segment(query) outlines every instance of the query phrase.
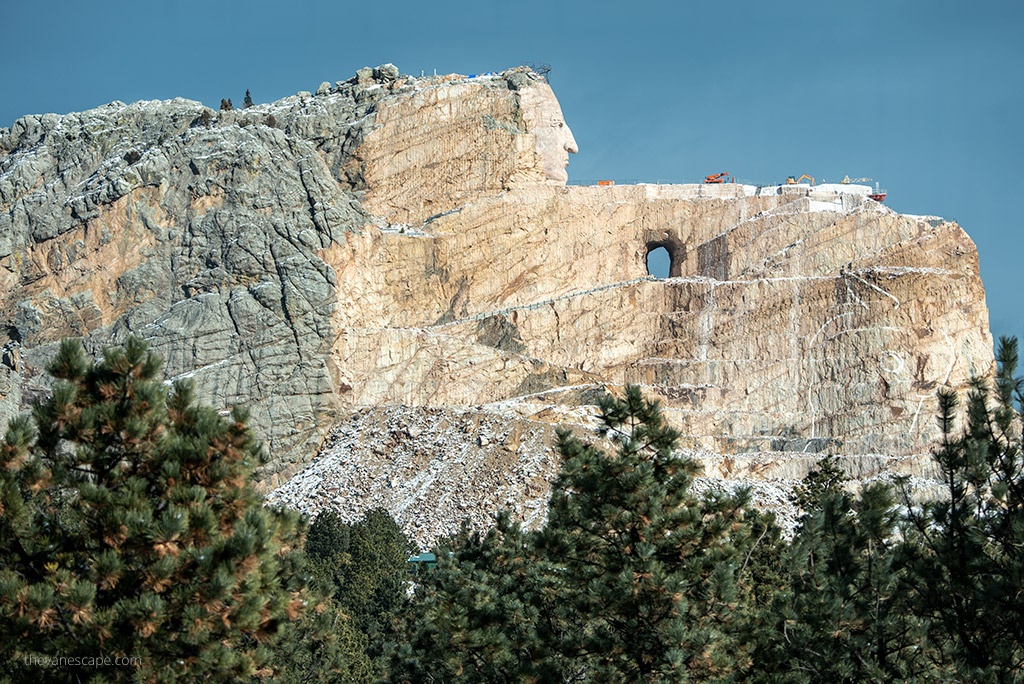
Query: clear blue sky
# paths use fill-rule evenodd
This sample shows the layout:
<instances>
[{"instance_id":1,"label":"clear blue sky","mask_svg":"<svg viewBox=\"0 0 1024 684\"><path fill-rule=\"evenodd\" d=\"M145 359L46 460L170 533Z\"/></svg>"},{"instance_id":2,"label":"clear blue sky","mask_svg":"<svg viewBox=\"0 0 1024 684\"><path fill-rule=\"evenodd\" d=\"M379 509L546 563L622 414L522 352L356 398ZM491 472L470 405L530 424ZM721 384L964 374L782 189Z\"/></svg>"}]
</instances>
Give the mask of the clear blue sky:
<instances>
[{"instance_id":1,"label":"clear blue sky","mask_svg":"<svg viewBox=\"0 0 1024 684\"><path fill-rule=\"evenodd\" d=\"M1024 3L980 1L749 2L742 0L691 2L556 2L308 2L103 2L1 2L4 36L0 44L0 127L27 113L76 111L116 100L191 98L215 107L223 96L240 103L248 87L257 103L316 88L319 82L347 79L361 66L393 62L405 73L471 73L498 70L527 62L551 63L551 81L581 150L569 166L570 179L629 178L694 182L710 172L729 171L741 179L775 183L794 173L839 180L845 175L875 177L891 193L885 203L903 213L939 215L957 220L978 244L994 334L1024 335L1024 307L1019 300L1024 236L1016 202L1024 185L1024 136L1020 122L1024 107Z\"/></svg>"}]
</instances>

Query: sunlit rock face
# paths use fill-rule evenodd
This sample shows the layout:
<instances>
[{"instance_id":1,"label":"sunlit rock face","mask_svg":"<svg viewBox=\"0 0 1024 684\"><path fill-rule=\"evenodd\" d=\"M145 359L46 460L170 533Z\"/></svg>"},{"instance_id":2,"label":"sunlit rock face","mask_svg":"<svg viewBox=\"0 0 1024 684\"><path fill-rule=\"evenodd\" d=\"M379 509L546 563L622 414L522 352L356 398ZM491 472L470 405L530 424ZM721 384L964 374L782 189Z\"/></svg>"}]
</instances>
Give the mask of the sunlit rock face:
<instances>
[{"instance_id":1,"label":"sunlit rock face","mask_svg":"<svg viewBox=\"0 0 1024 684\"><path fill-rule=\"evenodd\" d=\"M504 504L532 524L542 519L547 483L559 465L550 444L555 424L590 433L599 397L634 382L659 400L710 478L754 484L762 503L781 506L787 487L823 453L837 453L859 479L900 471L927 487L936 388L964 388L970 376L992 370L992 345L975 247L959 225L934 217L902 216L867 198L855 187L705 185L566 187L566 163L577 146L547 83L524 68L474 79L455 75L412 79L382 66L351 79L248 110L217 113L185 100L110 105L81 114L29 116L0 131L0 275L6 342L0 366L0 407L9 415L47 388L41 370L62 336L81 336L90 350L139 334L167 359L166 378L192 378L202 398L219 408L246 403L272 458L259 483L277 498L314 513L329 505L350 515L384 504L425 544L468 517L481 526ZM647 276L646 255L664 246L672 259L667 280Z\"/></svg>"},{"instance_id":2,"label":"sunlit rock face","mask_svg":"<svg viewBox=\"0 0 1024 684\"><path fill-rule=\"evenodd\" d=\"M572 133L565 120L561 108L550 87L545 83L540 83L535 86L522 89L520 93L520 106L527 130L535 136L535 148L542 161L542 166L546 179L563 184L567 183L568 177L566 169L569 163L569 154L574 154L579 151Z\"/></svg>"}]
</instances>

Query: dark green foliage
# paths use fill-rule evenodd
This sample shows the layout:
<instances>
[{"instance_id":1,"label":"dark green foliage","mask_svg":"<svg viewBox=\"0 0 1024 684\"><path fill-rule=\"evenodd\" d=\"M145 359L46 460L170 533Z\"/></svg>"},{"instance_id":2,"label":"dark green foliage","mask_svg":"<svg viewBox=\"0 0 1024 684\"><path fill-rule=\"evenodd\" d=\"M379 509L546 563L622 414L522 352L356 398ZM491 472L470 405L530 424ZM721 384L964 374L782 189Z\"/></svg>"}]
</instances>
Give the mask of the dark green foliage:
<instances>
[{"instance_id":1,"label":"dark green foliage","mask_svg":"<svg viewBox=\"0 0 1024 684\"><path fill-rule=\"evenodd\" d=\"M290 622L282 626L279 637L276 641L270 669L273 673L273 681L294 684L314 682L371 682L379 680L379 673L367 652L369 641L366 635L357 629L349 615L331 598L317 606L316 610L310 611L298 622Z\"/></svg>"},{"instance_id":2,"label":"dark green foliage","mask_svg":"<svg viewBox=\"0 0 1024 684\"><path fill-rule=\"evenodd\" d=\"M363 519L351 525L345 524L335 513L328 511L321 513L311 526L307 539L306 548L313 576L353 620L358 629L371 634L385 628L391 617L402 605L406 597L407 572L406 561L415 550L387 510L375 509L367 512Z\"/></svg>"},{"instance_id":3,"label":"dark green foliage","mask_svg":"<svg viewBox=\"0 0 1024 684\"><path fill-rule=\"evenodd\" d=\"M1024 677L1024 469L1021 447L1021 424L1022 380L1015 376L1018 361L1017 340L1002 338L997 356L999 367L994 393L981 378L976 380L967 400L967 424L961 436L954 435L957 399L952 393L940 393L940 425L944 435L942 447L935 455L946 485L946 498L911 509L907 534L913 572L911 577L916 599L913 610L930 621L930 636L936 663L966 681L1001 681Z\"/></svg>"},{"instance_id":4,"label":"dark green foliage","mask_svg":"<svg viewBox=\"0 0 1024 684\"><path fill-rule=\"evenodd\" d=\"M548 558L564 567L574 588L563 599L573 610L586 617L586 629L573 631L566 646L581 657L595 677L607 680L658 681L728 672L742 656L729 627L738 595L735 576L752 541L748 499L715 493L699 498L690 491L697 464L672 456L679 434L665 423L657 403L646 402L637 387L630 387L622 401L607 400L602 406L605 429L619 447L614 456L560 432L559 450L565 460L560 477L554 482L548 524L538 535L538 544Z\"/></svg>"},{"instance_id":5,"label":"dark green foliage","mask_svg":"<svg viewBox=\"0 0 1024 684\"><path fill-rule=\"evenodd\" d=\"M956 397L939 393L944 444L935 456L947 484L947 499L914 506L908 497L897 507L890 485L872 484L851 495L834 457L824 458L796 489L793 499L805 512L791 544L781 544L773 519L747 511L744 498L691 493L694 464L671 457L676 434L666 427L657 408L631 387L625 399L604 405L605 432L616 440L617 452L611 455L561 432L559 446L565 464L553 488L548 525L536 532L524 532L504 514L488 534L457 537L439 549L439 571L422 580L402 643L391 646L394 681L617 681L743 680L777 682L1018 681L1024 678L1024 474L1020 412L1023 382L1016 378L1016 345L1004 339L999 349L999 373L994 394L978 379L968 399L966 429L956 437Z\"/></svg>"},{"instance_id":6,"label":"dark green foliage","mask_svg":"<svg viewBox=\"0 0 1024 684\"><path fill-rule=\"evenodd\" d=\"M254 105L250 92L247 88L243 104L243 108L247 109L253 107Z\"/></svg>"},{"instance_id":7,"label":"dark green foliage","mask_svg":"<svg viewBox=\"0 0 1024 684\"><path fill-rule=\"evenodd\" d=\"M884 682L926 678L933 671L922 649L924 642L924 621L908 611L904 564L898 534L899 513L888 485L872 485L864 488L856 500L846 493L824 492L803 520L794 540L781 557L786 566L784 581L771 601L761 613L761 631L754 641L757 646L748 676L753 679L805 682Z\"/></svg>"},{"instance_id":8,"label":"dark green foliage","mask_svg":"<svg viewBox=\"0 0 1024 684\"><path fill-rule=\"evenodd\" d=\"M792 503L803 513L815 510L820 508L823 498L827 494L842 494L846 483L850 480L839 465L839 459L834 455L829 455L820 459L815 466L794 489L789 498Z\"/></svg>"},{"instance_id":9,"label":"dark green foliage","mask_svg":"<svg viewBox=\"0 0 1024 684\"><path fill-rule=\"evenodd\" d=\"M248 483L253 469L261 460L261 448L246 427L246 413L237 407L228 419L195 403L190 384L178 382L169 392L158 380L161 361L133 337L121 348L107 349L99 363L90 363L77 342L64 341L48 371L59 380L50 398L35 407L33 418L12 421L0 453L0 652L16 668L26 655L138 657L141 666L73 671L58 668L11 671L13 678L64 681L76 674L83 680L231 680L259 673L268 674L269 645L287 621L300 618L316 601L304 586L299 515L267 509Z\"/></svg>"},{"instance_id":10,"label":"dark green foliage","mask_svg":"<svg viewBox=\"0 0 1024 684\"><path fill-rule=\"evenodd\" d=\"M231 100L222 98L220 105L220 111L231 111L234 109Z\"/></svg>"},{"instance_id":11,"label":"dark green foliage","mask_svg":"<svg viewBox=\"0 0 1024 684\"><path fill-rule=\"evenodd\" d=\"M419 612L409 627L408 644L395 650L396 678L411 681L505 681L534 678L539 681L679 681L686 678L726 677L747 661L743 646L734 639L737 602L742 594L736 577L755 545L754 527L764 539L767 523L746 507L747 496L695 495L689 490L698 466L672 455L679 434L666 425L657 404L644 400L637 387L629 387L625 398L602 404L605 432L618 447L613 455L561 431L558 446L565 463L553 487L548 524L536 533L524 533L504 517L486 537L474 536L453 545L450 560L442 547L439 568L418 592Z\"/></svg>"},{"instance_id":12,"label":"dark green foliage","mask_svg":"<svg viewBox=\"0 0 1024 684\"><path fill-rule=\"evenodd\" d=\"M756 649L749 678L773 681L1017 681L1024 677L1024 565L1024 487L1020 425L1021 381L1015 377L1017 358L1015 341L1003 339L998 353L999 371L994 394L981 379L974 380L966 408L967 424L962 434L956 436L957 397L949 391L939 391L939 424L945 437L935 457L946 485L945 496L918 506L904 493L903 508L895 507L888 486L867 486L855 502L824 469L809 475L797 493L807 512L793 542L782 555L785 567L783 582L750 640Z\"/></svg>"},{"instance_id":13,"label":"dark green foliage","mask_svg":"<svg viewBox=\"0 0 1024 684\"><path fill-rule=\"evenodd\" d=\"M545 681L574 681L580 670L558 647L570 626L565 623L565 613L557 604L562 595L558 570L539 555L522 530L503 512L487 535L463 535L444 541L437 550L438 566L435 571L418 579L417 595L396 643L391 644L391 681L412 682L468 681L472 682Z\"/></svg>"},{"instance_id":14,"label":"dark green foliage","mask_svg":"<svg viewBox=\"0 0 1024 684\"><path fill-rule=\"evenodd\" d=\"M308 533L305 547L314 582L320 590L332 597L331 606L335 613L334 619L345 631L336 630L340 640L348 639L345 662L362 663L359 676L354 666L346 681L368 681L384 673L384 664L380 662L383 645L393 630L392 620L407 606L407 560L414 550L401 529L386 510L376 508L366 513L364 518L350 525L343 522L334 512L324 511L316 518Z\"/></svg>"}]
</instances>

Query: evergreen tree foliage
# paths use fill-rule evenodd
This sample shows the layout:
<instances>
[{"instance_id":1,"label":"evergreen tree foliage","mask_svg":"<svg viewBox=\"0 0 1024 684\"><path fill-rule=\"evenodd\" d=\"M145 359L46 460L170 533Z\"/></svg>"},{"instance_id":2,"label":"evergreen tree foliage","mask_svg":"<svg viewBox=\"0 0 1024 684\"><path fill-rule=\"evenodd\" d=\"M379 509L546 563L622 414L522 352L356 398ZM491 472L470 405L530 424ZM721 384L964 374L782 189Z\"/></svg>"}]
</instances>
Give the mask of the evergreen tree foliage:
<instances>
[{"instance_id":1,"label":"evergreen tree foliage","mask_svg":"<svg viewBox=\"0 0 1024 684\"><path fill-rule=\"evenodd\" d=\"M1024 458L1022 454L1021 411L1024 382L1016 376L1018 353L1016 339L1001 338L997 358L999 366L994 392L983 379L975 379L967 400L965 429L958 436L954 434L958 401L954 393L939 392L940 415L938 419L943 435L942 446L935 455L946 489L944 498L918 507L908 504L907 552L912 555L912 581L916 599L913 610L930 621L931 652L937 663L964 681L1010 681L1024 678Z\"/></svg>"},{"instance_id":2,"label":"evergreen tree foliage","mask_svg":"<svg viewBox=\"0 0 1024 684\"><path fill-rule=\"evenodd\" d=\"M178 381L169 392L159 381L160 360L134 337L121 348L107 349L99 362L89 362L78 342L64 341L48 370L57 380L50 397L35 407L32 417L13 420L0 450L0 652L7 660L8 673L16 680L99 681L141 679L157 681L230 680L256 675L271 676L269 646L287 622L301 618L318 601L305 586L299 515L265 508L249 482L263 452L246 426L246 412L236 407L228 419L195 402L190 384ZM140 658L140 666L82 670L19 668L31 654L94 657L98 655Z\"/></svg>"},{"instance_id":3,"label":"evergreen tree foliage","mask_svg":"<svg viewBox=\"0 0 1024 684\"><path fill-rule=\"evenodd\" d=\"M744 647L734 639L740 590L737 575L769 524L747 508L747 494L697 496L690 490L697 464L673 456L679 434L665 424L658 404L646 401L634 385L622 400L609 399L602 404L604 431L617 447L613 454L560 431L558 448L565 461L553 488L548 524L537 532L525 533L503 516L492 531L453 544L451 559L441 547L438 569L417 592L419 612L408 629L408 643L395 651L396 673L408 681L508 681L513 680L658 682L702 678L725 678L748 662Z\"/></svg>"},{"instance_id":4,"label":"evergreen tree foliage","mask_svg":"<svg viewBox=\"0 0 1024 684\"><path fill-rule=\"evenodd\" d=\"M433 573L418 577L416 599L395 642L390 645L391 680L398 682L443 682L578 681L581 669L557 647L572 626L566 623L564 609L557 604L564 595L557 569L538 554L528 535L502 511L494 527L484 535L464 533L442 542L436 550L439 564Z\"/></svg>"},{"instance_id":5,"label":"evergreen tree foliage","mask_svg":"<svg viewBox=\"0 0 1024 684\"><path fill-rule=\"evenodd\" d=\"M607 681L675 681L687 677L722 676L742 660L742 646L734 641L733 619L738 595L736 574L751 544L751 513L746 492L735 497L713 492L700 498L690 490L698 465L673 455L680 434L666 424L657 403L644 400L638 387L630 386L623 401L608 400L602 406L604 429L619 448L613 456L562 431L559 436L559 450L566 461L553 487L548 524L537 537L547 557L564 567L573 587L563 599L570 608L586 618L583 628L572 631L562 649L579 655L596 679Z\"/></svg>"},{"instance_id":6,"label":"evergreen tree foliage","mask_svg":"<svg viewBox=\"0 0 1024 684\"><path fill-rule=\"evenodd\" d=\"M910 611L905 581L906 572L899 533L900 514L888 485L876 484L865 487L856 499L842 491L824 491L811 505L789 547L783 553L784 579L774 597L760 614L759 631L750 639L754 651L748 676L751 680L806 682L888 682L926 679L936 674L924 653L925 622Z\"/></svg>"},{"instance_id":7,"label":"evergreen tree foliage","mask_svg":"<svg viewBox=\"0 0 1024 684\"><path fill-rule=\"evenodd\" d=\"M219 109L222 111L233 111L233 106L230 99L226 99L222 98Z\"/></svg>"},{"instance_id":8,"label":"evergreen tree foliage","mask_svg":"<svg viewBox=\"0 0 1024 684\"><path fill-rule=\"evenodd\" d=\"M320 514L311 526L307 537L306 548L312 574L353 620L358 629L372 635L386 628L391 618L406 601L407 561L414 548L389 513L383 509L372 509L362 519L351 525L344 523L334 512L326 511Z\"/></svg>"},{"instance_id":9,"label":"evergreen tree foliage","mask_svg":"<svg viewBox=\"0 0 1024 684\"><path fill-rule=\"evenodd\" d=\"M284 623L276 640L270 668L273 672L272 681L288 684L328 683L341 682L348 684L379 681L381 673L369 654L369 638L355 626L354 621L335 600L329 598L317 605L315 610L309 611L298 621Z\"/></svg>"},{"instance_id":10,"label":"evergreen tree foliage","mask_svg":"<svg viewBox=\"0 0 1024 684\"><path fill-rule=\"evenodd\" d=\"M332 598L330 605L335 614L332 630L337 634L343 653L335 660L353 664L343 681L373 681L385 675L387 667L383 661L383 646L394 631L393 622L408 604L407 591L408 584L407 559L415 550L389 513L383 509L372 509L361 520L347 525L333 511L324 511L316 518L307 535L305 547L314 584ZM318 659L311 656L306 659L313 665Z\"/></svg>"},{"instance_id":11,"label":"evergreen tree foliage","mask_svg":"<svg viewBox=\"0 0 1024 684\"><path fill-rule=\"evenodd\" d=\"M789 498L792 503L803 513L820 509L823 497L827 494L843 494L845 485L849 480L839 464L839 459L834 455L830 454L820 459L812 470L795 487Z\"/></svg>"},{"instance_id":12,"label":"evergreen tree foliage","mask_svg":"<svg viewBox=\"0 0 1024 684\"><path fill-rule=\"evenodd\" d=\"M247 109L253 107L254 105L250 92L247 88L243 104L243 108Z\"/></svg>"},{"instance_id":13,"label":"evergreen tree foliage","mask_svg":"<svg viewBox=\"0 0 1024 684\"><path fill-rule=\"evenodd\" d=\"M207 128L211 128L213 117L209 110L204 108L198 117L192 122L191 126L203 126Z\"/></svg>"}]
</instances>

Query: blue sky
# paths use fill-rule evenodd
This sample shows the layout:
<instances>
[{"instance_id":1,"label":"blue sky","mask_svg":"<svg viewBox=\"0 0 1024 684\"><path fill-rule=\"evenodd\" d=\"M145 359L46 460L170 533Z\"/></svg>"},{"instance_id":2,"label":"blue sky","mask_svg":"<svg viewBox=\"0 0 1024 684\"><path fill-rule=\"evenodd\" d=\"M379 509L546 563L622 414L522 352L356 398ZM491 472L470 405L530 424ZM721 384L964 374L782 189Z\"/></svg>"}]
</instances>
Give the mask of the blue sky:
<instances>
[{"instance_id":1,"label":"blue sky","mask_svg":"<svg viewBox=\"0 0 1024 684\"><path fill-rule=\"evenodd\" d=\"M978 244L994 334L1024 335L1024 307L1018 298L1024 234L1015 201L1024 185L1024 87L1024 3L919 1L795 2L534 2L263 2L19 2L0 0L5 31L0 46L0 127L27 113L79 111L114 100L192 98L215 107L224 96L240 104L248 87L258 103L316 87L322 81L346 80L360 66L394 62L404 73L478 73L535 61L552 64L551 82L581 150L569 166L570 179L630 179L693 182L720 170L757 182L778 182L791 174L838 180L846 175L874 177L889 191L888 206L905 213L938 215L957 220Z\"/></svg>"}]
</instances>

